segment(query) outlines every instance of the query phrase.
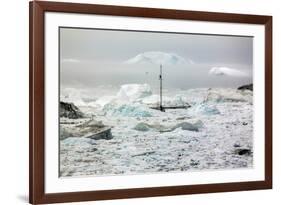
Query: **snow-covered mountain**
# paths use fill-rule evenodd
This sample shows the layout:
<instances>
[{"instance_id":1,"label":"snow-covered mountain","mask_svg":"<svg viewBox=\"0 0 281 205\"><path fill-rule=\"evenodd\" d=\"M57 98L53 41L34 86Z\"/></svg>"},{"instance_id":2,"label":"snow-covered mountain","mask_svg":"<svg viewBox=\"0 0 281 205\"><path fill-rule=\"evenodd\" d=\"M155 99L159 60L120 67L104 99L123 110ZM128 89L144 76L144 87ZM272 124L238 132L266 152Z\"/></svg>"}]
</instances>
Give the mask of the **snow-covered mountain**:
<instances>
[{"instance_id":1,"label":"snow-covered mountain","mask_svg":"<svg viewBox=\"0 0 281 205\"><path fill-rule=\"evenodd\" d=\"M132 58L131 58L128 60L124 62L128 64L147 63L154 64L173 65L178 65L193 64L193 61L189 59L186 59L174 53L169 53L157 51L149 51L147 52L141 53Z\"/></svg>"},{"instance_id":2,"label":"snow-covered mountain","mask_svg":"<svg viewBox=\"0 0 281 205\"><path fill-rule=\"evenodd\" d=\"M225 67L214 67L209 70L209 74L212 75L222 76L223 75L235 77L244 77L248 76L248 74L239 70L231 68Z\"/></svg>"}]
</instances>

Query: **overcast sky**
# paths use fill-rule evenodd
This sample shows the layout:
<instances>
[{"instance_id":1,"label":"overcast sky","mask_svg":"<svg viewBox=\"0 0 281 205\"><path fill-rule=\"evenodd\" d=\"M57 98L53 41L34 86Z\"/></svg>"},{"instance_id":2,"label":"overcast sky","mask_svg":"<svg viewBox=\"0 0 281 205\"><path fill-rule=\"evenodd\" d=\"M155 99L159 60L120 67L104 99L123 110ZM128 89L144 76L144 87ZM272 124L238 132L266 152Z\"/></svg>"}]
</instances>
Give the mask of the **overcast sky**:
<instances>
[{"instance_id":1,"label":"overcast sky","mask_svg":"<svg viewBox=\"0 0 281 205\"><path fill-rule=\"evenodd\" d=\"M118 86L128 83L148 83L152 86L158 86L159 65L147 63L124 63L139 54L153 51L170 54L174 54L179 57L187 61L183 64L177 64L163 65L163 70L164 86L167 88L179 88L184 89L200 87L236 87L243 84L252 83L253 55L253 37L247 37L226 36L204 35L184 34L126 31L98 30L94 29L80 29L60 28L60 73L62 87L85 88L91 88L104 85L109 85ZM213 67L217 67L219 72L209 72Z\"/></svg>"}]
</instances>

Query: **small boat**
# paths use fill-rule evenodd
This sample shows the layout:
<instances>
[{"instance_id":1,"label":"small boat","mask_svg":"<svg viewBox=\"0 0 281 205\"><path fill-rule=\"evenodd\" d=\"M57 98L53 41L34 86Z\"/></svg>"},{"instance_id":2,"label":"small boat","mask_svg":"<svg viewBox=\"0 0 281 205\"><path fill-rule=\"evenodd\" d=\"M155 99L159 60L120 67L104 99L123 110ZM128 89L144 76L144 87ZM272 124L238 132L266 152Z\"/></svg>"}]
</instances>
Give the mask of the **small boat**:
<instances>
[{"instance_id":1,"label":"small boat","mask_svg":"<svg viewBox=\"0 0 281 205\"><path fill-rule=\"evenodd\" d=\"M163 112L165 112L165 110L170 109L186 109L192 107L188 104L179 106L163 106L162 97L162 86L163 88L162 82L163 78L162 77L162 64L160 64L160 72L159 76L160 84L160 97L159 106L155 107L149 107L152 109L159 110Z\"/></svg>"}]
</instances>

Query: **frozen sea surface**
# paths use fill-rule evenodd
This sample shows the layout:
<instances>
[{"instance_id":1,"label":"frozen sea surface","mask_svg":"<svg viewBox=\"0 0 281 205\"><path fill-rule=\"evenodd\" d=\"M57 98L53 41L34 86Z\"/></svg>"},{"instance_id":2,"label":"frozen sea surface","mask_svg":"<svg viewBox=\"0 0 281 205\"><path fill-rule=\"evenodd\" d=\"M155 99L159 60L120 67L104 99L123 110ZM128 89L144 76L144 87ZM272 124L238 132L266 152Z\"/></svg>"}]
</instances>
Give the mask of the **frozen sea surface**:
<instances>
[{"instance_id":1,"label":"frozen sea surface","mask_svg":"<svg viewBox=\"0 0 281 205\"><path fill-rule=\"evenodd\" d=\"M186 109L167 110L163 112L149 108L158 104L159 97L150 91L148 85L141 85L129 86L122 86L120 91L114 96L104 96L88 103L83 103L79 108L89 117L82 119L71 120L65 118L61 119L61 129L66 131L77 130L80 125L93 119L111 127L113 139L101 139L97 140L73 135L65 137L61 131L60 150L60 176L71 176L136 174L162 172L171 172L222 169L251 168L253 164L253 118L252 91L242 91L235 89L196 89L173 92L165 91L164 104L175 105L191 104L191 108Z\"/></svg>"}]
</instances>

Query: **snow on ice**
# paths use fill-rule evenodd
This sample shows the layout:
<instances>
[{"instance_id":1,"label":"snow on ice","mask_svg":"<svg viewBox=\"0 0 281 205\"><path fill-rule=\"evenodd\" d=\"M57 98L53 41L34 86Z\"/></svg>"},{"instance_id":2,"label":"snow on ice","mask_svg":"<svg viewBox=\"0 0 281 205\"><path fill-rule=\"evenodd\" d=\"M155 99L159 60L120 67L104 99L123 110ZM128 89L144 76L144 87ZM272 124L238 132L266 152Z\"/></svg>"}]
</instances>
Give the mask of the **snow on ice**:
<instances>
[{"instance_id":1,"label":"snow on ice","mask_svg":"<svg viewBox=\"0 0 281 205\"><path fill-rule=\"evenodd\" d=\"M163 97L164 106L190 104L191 108L183 109L167 110L163 112L149 108L153 105L158 105L160 96L154 94L148 84L130 84L121 86L120 91L113 95L102 96L90 102L81 102L78 106L80 110L87 114L87 118L75 119L61 118L60 149L60 175L64 177L73 176L135 174L162 172L172 172L220 169L252 168L253 164L253 141L252 137L253 131L253 114L252 92L248 90L240 90L228 88L197 89L183 90L172 92L167 91ZM98 129L103 126L111 128L112 137L108 139L101 139L97 140L79 136L78 132L83 133L89 130ZM80 102L79 96L75 95L76 100Z\"/></svg>"}]
</instances>

